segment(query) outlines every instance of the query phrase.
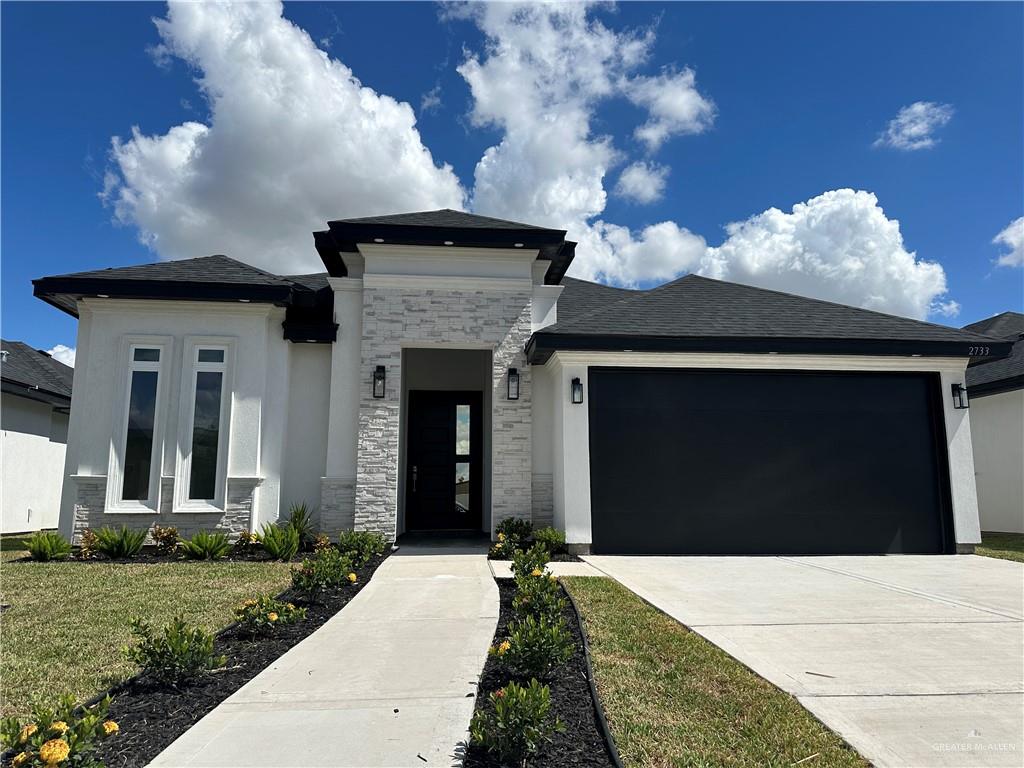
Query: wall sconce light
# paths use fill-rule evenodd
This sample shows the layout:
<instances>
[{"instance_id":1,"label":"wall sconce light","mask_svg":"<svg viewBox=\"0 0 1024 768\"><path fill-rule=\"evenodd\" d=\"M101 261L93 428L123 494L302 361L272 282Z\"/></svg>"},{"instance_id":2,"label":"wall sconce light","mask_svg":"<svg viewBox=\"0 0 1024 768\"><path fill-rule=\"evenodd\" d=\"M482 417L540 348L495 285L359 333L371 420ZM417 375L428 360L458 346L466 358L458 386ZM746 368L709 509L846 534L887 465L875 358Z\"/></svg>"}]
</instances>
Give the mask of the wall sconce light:
<instances>
[{"instance_id":1,"label":"wall sconce light","mask_svg":"<svg viewBox=\"0 0 1024 768\"><path fill-rule=\"evenodd\" d=\"M507 400L519 400L520 377L517 368L511 367L508 369L507 380Z\"/></svg>"},{"instance_id":2,"label":"wall sconce light","mask_svg":"<svg viewBox=\"0 0 1024 768\"><path fill-rule=\"evenodd\" d=\"M571 402L574 404L583 404L583 384L580 378L574 377L571 381L570 391L571 395Z\"/></svg>"},{"instance_id":3,"label":"wall sconce light","mask_svg":"<svg viewBox=\"0 0 1024 768\"><path fill-rule=\"evenodd\" d=\"M954 409L965 409L969 408L969 402L967 390L962 384L956 383L951 385L953 403Z\"/></svg>"},{"instance_id":4,"label":"wall sconce light","mask_svg":"<svg viewBox=\"0 0 1024 768\"><path fill-rule=\"evenodd\" d=\"M372 384L372 396L375 398L380 399L385 397L385 365L377 365L374 370Z\"/></svg>"}]
</instances>

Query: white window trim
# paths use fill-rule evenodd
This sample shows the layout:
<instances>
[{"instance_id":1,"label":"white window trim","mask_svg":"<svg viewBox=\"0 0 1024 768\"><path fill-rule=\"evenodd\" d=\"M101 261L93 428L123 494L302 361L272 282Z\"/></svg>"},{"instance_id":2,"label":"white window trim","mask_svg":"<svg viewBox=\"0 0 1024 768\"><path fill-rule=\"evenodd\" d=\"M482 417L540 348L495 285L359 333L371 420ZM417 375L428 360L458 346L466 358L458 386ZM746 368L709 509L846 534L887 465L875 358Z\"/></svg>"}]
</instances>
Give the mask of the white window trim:
<instances>
[{"instance_id":1,"label":"white window trim","mask_svg":"<svg viewBox=\"0 0 1024 768\"><path fill-rule=\"evenodd\" d=\"M173 338L165 336L128 335L121 338L118 359L124 368L116 391L106 498L105 513L114 514L153 514L158 511L161 469L163 462L163 442L168 380L168 370L173 348ZM157 371L158 379L154 418L154 427L149 484L149 498L143 501L123 500L124 465L132 376L135 371ZM137 362L133 360L135 348L156 348L160 350L160 362Z\"/></svg>"},{"instance_id":2,"label":"white window trim","mask_svg":"<svg viewBox=\"0 0 1024 768\"><path fill-rule=\"evenodd\" d=\"M235 358L235 338L223 336L189 336L184 339L183 362L180 392L179 425L173 504L173 513L179 514L202 513L224 513L226 502L226 487L231 406L233 399L233 378ZM222 381L215 489L215 498L205 500L189 499L189 493L196 382L198 372L217 371L223 374ZM200 349L222 349L225 353L223 363L198 363L198 353Z\"/></svg>"}]
</instances>

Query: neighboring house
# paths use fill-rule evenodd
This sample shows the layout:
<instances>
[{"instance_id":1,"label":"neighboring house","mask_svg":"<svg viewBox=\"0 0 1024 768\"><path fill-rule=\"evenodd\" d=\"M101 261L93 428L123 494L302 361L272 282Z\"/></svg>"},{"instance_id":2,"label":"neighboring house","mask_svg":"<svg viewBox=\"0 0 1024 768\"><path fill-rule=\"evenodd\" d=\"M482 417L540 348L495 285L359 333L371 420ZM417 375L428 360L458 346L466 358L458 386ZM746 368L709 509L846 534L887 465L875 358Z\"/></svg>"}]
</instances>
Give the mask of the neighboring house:
<instances>
[{"instance_id":1,"label":"neighboring house","mask_svg":"<svg viewBox=\"0 0 1024 768\"><path fill-rule=\"evenodd\" d=\"M563 231L446 210L329 222L313 239L327 273L279 277L221 255L36 279L34 294L79 319L75 389L61 525L67 535L102 525L173 524L186 535L200 528L254 531L303 500L316 507L322 530L373 529L394 537L408 531L493 531L497 522L512 515L561 528L575 549L603 552L749 553L948 552L971 549L980 539L968 410L955 406L971 356L1006 354L1011 346L980 334L691 275L649 291L630 291L564 278L576 248Z\"/></svg>"},{"instance_id":2,"label":"neighboring house","mask_svg":"<svg viewBox=\"0 0 1024 768\"><path fill-rule=\"evenodd\" d=\"M972 363L967 370L967 382L971 404L972 436L981 524L984 531L1024 533L1024 313L1005 312L991 318L965 326L965 330L982 333L1014 345L1008 357L991 361L981 360Z\"/></svg>"},{"instance_id":3,"label":"neighboring house","mask_svg":"<svg viewBox=\"0 0 1024 768\"><path fill-rule=\"evenodd\" d=\"M22 342L2 340L0 367L0 427L2 431L2 476L0 480L0 533L15 533L58 527L72 389L73 369Z\"/></svg>"}]
</instances>

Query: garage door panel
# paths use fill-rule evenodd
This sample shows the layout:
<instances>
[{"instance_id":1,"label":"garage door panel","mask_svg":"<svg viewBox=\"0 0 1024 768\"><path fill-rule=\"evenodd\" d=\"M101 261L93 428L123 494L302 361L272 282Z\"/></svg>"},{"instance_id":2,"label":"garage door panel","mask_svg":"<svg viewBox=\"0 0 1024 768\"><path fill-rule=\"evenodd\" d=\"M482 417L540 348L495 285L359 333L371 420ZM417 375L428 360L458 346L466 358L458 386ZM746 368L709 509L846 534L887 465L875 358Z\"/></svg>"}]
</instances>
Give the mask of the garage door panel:
<instances>
[{"instance_id":1,"label":"garage door panel","mask_svg":"<svg viewBox=\"0 0 1024 768\"><path fill-rule=\"evenodd\" d=\"M924 374L823 374L631 369L592 369L589 376L593 542L597 552L698 553L786 553L941 552L947 547L949 534L934 415L934 382Z\"/></svg>"}]
</instances>

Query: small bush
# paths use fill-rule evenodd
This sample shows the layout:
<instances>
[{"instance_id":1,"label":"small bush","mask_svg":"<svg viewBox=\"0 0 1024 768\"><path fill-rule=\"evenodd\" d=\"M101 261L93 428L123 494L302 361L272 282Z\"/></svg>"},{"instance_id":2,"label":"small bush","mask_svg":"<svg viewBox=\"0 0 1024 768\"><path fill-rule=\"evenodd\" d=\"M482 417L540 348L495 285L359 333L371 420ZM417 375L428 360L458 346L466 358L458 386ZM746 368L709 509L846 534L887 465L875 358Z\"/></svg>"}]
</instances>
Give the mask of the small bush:
<instances>
[{"instance_id":1,"label":"small bush","mask_svg":"<svg viewBox=\"0 0 1024 768\"><path fill-rule=\"evenodd\" d=\"M226 557L231 550L232 546L226 534L221 532L210 533L203 531L199 531L190 540L181 542L179 546L186 558L198 560L217 560Z\"/></svg>"},{"instance_id":2,"label":"small bush","mask_svg":"<svg viewBox=\"0 0 1024 768\"><path fill-rule=\"evenodd\" d=\"M234 612L235 618L239 625L241 630L250 634L266 633L271 632L280 627L290 625L306 618L306 610L302 608L297 608L294 604L282 602L269 595L260 595L243 602Z\"/></svg>"},{"instance_id":3,"label":"small bush","mask_svg":"<svg viewBox=\"0 0 1024 768\"><path fill-rule=\"evenodd\" d=\"M475 712L470 725L470 743L484 748L505 765L522 765L550 741L554 733L563 730L563 725L551 715L551 702L550 689L535 679L524 687L512 682L489 695L489 707Z\"/></svg>"},{"instance_id":4,"label":"small bush","mask_svg":"<svg viewBox=\"0 0 1024 768\"><path fill-rule=\"evenodd\" d=\"M563 553L566 549L566 542L565 533L554 528L550 527L544 527L533 532L533 539L536 544L542 545L550 552L554 554Z\"/></svg>"},{"instance_id":5,"label":"small bush","mask_svg":"<svg viewBox=\"0 0 1024 768\"><path fill-rule=\"evenodd\" d=\"M82 531L79 547L79 557L82 559L91 559L97 556L98 550L98 538L92 529L87 528Z\"/></svg>"},{"instance_id":6,"label":"small bush","mask_svg":"<svg viewBox=\"0 0 1024 768\"><path fill-rule=\"evenodd\" d=\"M378 533L366 531L344 531L339 534L339 548L341 552L350 555L354 563L358 567L365 564L375 557L382 555L387 550L387 541L384 536Z\"/></svg>"},{"instance_id":7,"label":"small bush","mask_svg":"<svg viewBox=\"0 0 1024 768\"><path fill-rule=\"evenodd\" d=\"M177 527L154 525L151 531L151 536L158 554L166 556L173 555L178 547L180 539Z\"/></svg>"},{"instance_id":8,"label":"small bush","mask_svg":"<svg viewBox=\"0 0 1024 768\"><path fill-rule=\"evenodd\" d=\"M503 534L506 538L521 541L529 540L532 533L532 523L528 520L513 517L509 517L500 521L496 527L496 534Z\"/></svg>"},{"instance_id":9,"label":"small bush","mask_svg":"<svg viewBox=\"0 0 1024 768\"><path fill-rule=\"evenodd\" d=\"M573 640L562 618L552 619L546 616L526 615L523 619L511 622L506 639L491 648L490 653L507 672L516 677L546 679L552 672L570 659L573 652Z\"/></svg>"},{"instance_id":10,"label":"small bush","mask_svg":"<svg viewBox=\"0 0 1024 768\"><path fill-rule=\"evenodd\" d=\"M326 533L318 533L314 540L313 547L313 551L316 552L334 547L330 538Z\"/></svg>"},{"instance_id":11,"label":"small bush","mask_svg":"<svg viewBox=\"0 0 1024 768\"><path fill-rule=\"evenodd\" d=\"M283 526L275 524L264 524L261 530L260 541L263 548L274 560L289 561L295 556L299 549L300 543L299 533L296 529L287 524Z\"/></svg>"},{"instance_id":12,"label":"small bush","mask_svg":"<svg viewBox=\"0 0 1024 768\"><path fill-rule=\"evenodd\" d=\"M148 623L140 619L132 619L131 630L136 639L136 646L123 649L125 656L140 667L143 673L166 685L176 685L190 680L209 670L223 666L226 662L226 657L214 654L214 636L200 627L188 625L181 614L166 625L161 633L155 633Z\"/></svg>"},{"instance_id":13,"label":"small bush","mask_svg":"<svg viewBox=\"0 0 1024 768\"><path fill-rule=\"evenodd\" d=\"M567 604L555 577L550 575L532 576L527 575L515 578L516 590L512 600L512 606L513 612L517 618L524 618L529 615L537 617L545 617L555 622L562 614Z\"/></svg>"},{"instance_id":14,"label":"small bush","mask_svg":"<svg viewBox=\"0 0 1024 768\"><path fill-rule=\"evenodd\" d=\"M116 722L106 719L110 703L109 695L90 708L78 708L72 695L63 696L56 707L34 706L30 720L23 723L16 718L4 718L0 723L0 743L12 751L11 765L17 768L60 765L77 766L93 766L98 765L91 756L99 740L116 734L119 728Z\"/></svg>"},{"instance_id":15,"label":"small bush","mask_svg":"<svg viewBox=\"0 0 1024 768\"><path fill-rule=\"evenodd\" d=\"M313 598L324 589L355 583L357 579L351 558L332 547L318 552L311 558L304 559L300 566L293 566L291 573L293 588Z\"/></svg>"},{"instance_id":16,"label":"small bush","mask_svg":"<svg viewBox=\"0 0 1024 768\"><path fill-rule=\"evenodd\" d=\"M48 561L65 558L71 553L71 545L65 538L55 531L37 531L26 541L26 546L32 559L39 561Z\"/></svg>"},{"instance_id":17,"label":"small bush","mask_svg":"<svg viewBox=\"0 0 1024 768\"><path fill-rule=\"evenodd\" d=\"M146 531L141 529L130 529L126 526L122 526L119 530L107 527L103 527L96 532L96 548L102 554L111 559L130 559L140 552L145 541Z\"/></svg>"},{"instance_id":18,"label":"small bush","mask_svg":"<svg viewBox=\"0 0 1024 768\"><path fill-rule=\"evenodd\" d=\"M535 544L527 550L516 550L512 557L511 571L514 577L527 576L538 576L543 575L550 557L549 551L541 544Z\"/></svg>"},{"instance_id":19,"label":"small bush","mask_svg":"<svg viewBox=\"0 0 1024 768\"><path fill-rule=\"evenodd\" d=\"M255 550L260 547L260 540L258 534L251 532L244 532L239 535L234 544L234 548L237 553L243 555L251 554Z\"/></svg>"},{"instance_id":20,"label":"small bush","mask_svg":"<svg viewBox=\"0 0 1024 768\"><path fill-rule=\"evenodd\" d=\"M304 502L300 504L294 504L290 507L287 525L295 530L298 536L300 549L304 551L311 550L315 539L315 528L312 521L312 514L307 506Z\"/></svg>"}]
</instances>

